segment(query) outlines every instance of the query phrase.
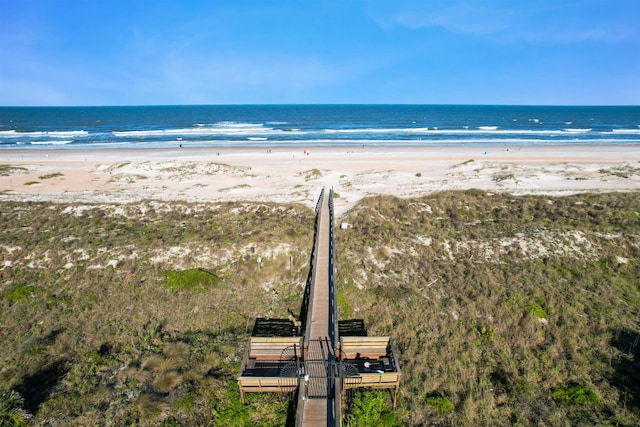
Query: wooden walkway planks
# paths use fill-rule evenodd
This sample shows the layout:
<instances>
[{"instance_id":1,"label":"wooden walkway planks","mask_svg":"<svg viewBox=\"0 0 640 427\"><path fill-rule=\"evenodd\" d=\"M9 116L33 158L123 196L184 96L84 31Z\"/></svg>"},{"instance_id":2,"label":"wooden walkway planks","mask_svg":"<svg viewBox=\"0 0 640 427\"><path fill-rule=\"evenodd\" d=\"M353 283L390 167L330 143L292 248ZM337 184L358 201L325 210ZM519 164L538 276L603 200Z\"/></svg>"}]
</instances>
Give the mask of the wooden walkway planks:
<instances>
[{"instance_id":1,"label":"wooden walkway planks","mask_svg":"<svg viewBox=\"0 0 640 427\"><path fill-rule=\"evenodd\" d=\"M321 339L329 336L329 331L329 236L329 228L331 225L329 219L329 195L325 193L322 203L321 208L319 212L320 218L318 229L318 242L317 259L316 259L314 279L311 287L312 291L311 300L312 304L311 309L311 326L309 335L304 338L306 342L316 339Z\"/></svg>"},{"instance_id":2,"label":"wooden walkway planks","mask_svg":"<svg viewBox=\"0 0 640 427\"><path fill-rule=\"evenodd\" d=\"M327 399L313 399L305 402L304 408L303 421L303 426L320 427L328 425L328 418Z\"/></svg>"},{"instance_id":3,"label":"wooden walkway planks","mask_svg":"<svg viewBox=\"0 0 640 427\"><path fill-rule=\"evenodd\" d=\"M310 325L305 336L305 344L308 348L308 354L317 361L307 363L309 377L308 388L311 397L305 401L302 416L302 426L311 426L315 427L330 425L330 411L329 407L332 402L333 396L327 396L331 393L327 379L328 377L329 349L318 340L325 340L329 335L329 330L334 326L330 324L329 283L329 243L331 222L329 212L329 203L330 195L325 192L318 214L317 245L316 259L312 281L309 315L307 319ZM313 354L322 350L323 356ZM324 397L318 398L317 396L324 393Z\"/></svg>"}]
</instances>

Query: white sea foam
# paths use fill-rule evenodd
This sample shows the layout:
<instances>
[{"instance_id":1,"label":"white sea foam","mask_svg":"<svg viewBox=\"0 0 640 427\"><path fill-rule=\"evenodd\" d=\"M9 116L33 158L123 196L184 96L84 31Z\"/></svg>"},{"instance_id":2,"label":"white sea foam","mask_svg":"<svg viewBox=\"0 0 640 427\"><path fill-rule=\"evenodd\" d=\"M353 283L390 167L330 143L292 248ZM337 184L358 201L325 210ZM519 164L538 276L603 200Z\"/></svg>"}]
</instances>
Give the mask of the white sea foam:
<instances>
[{"instance_id":1,"label":"white sea foam","mask_svg":"<svg viewBox=\"0 0 640 427\"><path fill-rule=\"evenodd\" d=\"M589 128L585 129L579 128L566 128L568 129L563 129L564 132L573 133L585 133L590 132L593 130Z\"/></svg>"},{"instance_id":2,"label":"white sea foam","mask_svg":"<svg viewBox=\"0 0 640 427\"><path fill-rule=\"evenodd\" d=\"M325 129L324 132L327 133L425 133L431 131L427 126L422 128L361 128L339 129Z\"/></svg>"},{"instance_id":3,"label":"white sea foam","mask_svg":"<svg viewBox=\"0 0 640 427\"><path fill-rule=\"evenodd\" d=\"M515 134L560 135L564 131L556 130L517 130L501 129L497 126L481 126L475 129L470 129L466 126L461 129L440 129L436 127L431 128L427 127L417 128L363 128L341 129L324 129L324 133L333 133L337 134L342 133L348 134L355 133L369 133L373 134L380 133L400 133L417 134L421 133L428 134L481 134L489 133L496 134Z\"/></svg>"},{"instance_id":4,"label":"white sea foam","mask_svg":"<svg viewBox=\"0 0 640 427\"><path fill-rule=\"evenodd\" d=\"M251 129L259 128L263 128L264 124L254 123L245 123L230 121L223 121L221 122L217 122L212 126L227 129L242 129L253 128Z\"/></svg>"},{"instance_id":5,"label":"white sea foam","mask_svg":"<svg viewBox=\"0 0 640 427\"><path fill-rule=\"evenodd\" d=\"M21 141L17 142L17 144L34 145L64 145L69 144L73 142L73 140L43 140L41 141Z\"/></svg>"},{"instance_id":6,"label":"white sea foam","mask_svg":"<svg viewBox=\"0 0 640 427\"><path fill-rule=\"evenodd\" d=\"M614 129L610 132L602 132L605 134L640 134L640 129Z\"/></svg>"},{"instance_id":7,"label":"white sea foam","mask_svg":"<svg viewBox=\"0 0 640 427\"><path fill-rule=\"evenodd\" d=\"M262 124L258 123L242 123L241 122L218 122L211 125L207 125L199 123L195 124L193 128L183 128L167 129L145 130L113 131L112 134L117 137L156 137L169 136L174 137L179 135L190 136L225 135L243 135L266 134L273 134L287 132L297 132L297 130L282 130L266 127Z\"/></svg>"},{"instance_id":8,"label":"white sea foam","mask_svg":"<svg viewBox=\"0 0 640 427\"><path fill-rule=\"evenodd\" d=\"M18 132L14 130L10 130L8 131L0 131L0 138L14 138L35 137L33 138L42 137L61 138L80 137L85 136L90 133L86 131L54 131L48 132L44 131L36 132Z\"/></svg>"},{"instance_id":9,"label":"white sea foam","mask_svg":"<svg viewBox=\"0 0 640 427\"><path fill-rule=\"evenodd\" d=\"M186 128L182 129L169 129L155 130L133 131L114 131L112 135L119 137L150 137L165 136L188 135L197 136L233 134L250 134L270 132L270 129L263 128L259 129L253 128Z\"/></svg>"},{"instance_id":10,"label":"white sea foam","mask_svg":"<svg viewBox=\"0 0 640 427\"><path fill-rule=\"evenodd\" d=\"M568 132L565 130L542 130L528 129L524 130L518 129L501 129L497 126L482 126L475 129L470 129L467 127L460 129L442 129L425 127L421 128L384 128L380 129L376 128L335 129L326 129L322 132L330 134L354 134L359 133L368 134L382 134L386 133L407 134L423 134L427 135L431 134L448 135L476 135L483 134L506 135L538 135L543 136L563 135Z\"/></svg>"}]
</instances>

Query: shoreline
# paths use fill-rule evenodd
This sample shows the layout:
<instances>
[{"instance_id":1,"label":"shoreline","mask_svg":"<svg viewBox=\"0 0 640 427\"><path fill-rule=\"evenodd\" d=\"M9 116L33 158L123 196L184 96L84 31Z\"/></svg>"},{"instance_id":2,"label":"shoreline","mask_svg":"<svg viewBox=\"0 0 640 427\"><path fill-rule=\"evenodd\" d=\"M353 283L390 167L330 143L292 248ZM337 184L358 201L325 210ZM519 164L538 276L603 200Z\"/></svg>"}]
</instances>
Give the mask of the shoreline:
<instances>
[{"instance_id":1,"label":"shoreline","mask_svg":"<svg viewBox=\"0 0 640 427\"><path fill-rule=\"evenodd\" d=\"M13 157L17 155L58 154L115 153L139 153L212 152L229 153L264 152L269 149L273 151L297 153L306 149L324 152L340 152L364 149L368 151L387 152L410 151L414 152L431 151L490 151L494 152L531 150L536 151L582 151L589 150L599 152L610 152L614 149L638 153L640 149L640 144L580 144L547 144L525 145L488 144L440 145L434 144L424 145L402 144L360 144L318 145L311 143L309 144L287 145L265 145L253 146L241 145L201 146L197 145L177 147L136 147L132 146L113 148L55 148L56 146L43 146L36 148L0 148L0 157Z\"/></svg>"},{"instance_id":2,"label":"shoreline","mask_svg":"<svg viewBox=\"0 0 640 427\"><path fill-rule=\"evenodd\" d=\"M473 188L517 194L546 194L550 195L610 191L640 191L640 145L475 146L315 146L311 144L304 147L236 147L131 148L70 150L58 149L0 150L0 200L36 200L128 203L146 199L181 200L193 202L258 201L283 203L292 202L313 206L321 186L333 187L340 196L336 201L336 214L340 215L355 206L361 198L372 195L387 194L403 197L413 197L446 190L463 190Z\"/></svg>"}]
</instances>

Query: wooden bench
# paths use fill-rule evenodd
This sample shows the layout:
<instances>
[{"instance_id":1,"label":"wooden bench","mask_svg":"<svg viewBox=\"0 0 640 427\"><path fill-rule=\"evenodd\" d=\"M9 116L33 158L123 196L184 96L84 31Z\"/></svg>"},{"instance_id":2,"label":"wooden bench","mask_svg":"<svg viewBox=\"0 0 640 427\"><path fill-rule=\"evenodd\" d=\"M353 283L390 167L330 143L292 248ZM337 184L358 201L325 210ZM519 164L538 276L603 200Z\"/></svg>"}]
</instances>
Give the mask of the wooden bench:
<instances>
[{"instance_id":1,"label":"wooden bench","mask_svg":"<svg viewBox=\"0 0 640 427\"><path fill-rule=\"evenodd\" d=\"M347 359L366 358L376 359L387 355L387 347L389 343L389 337L366 337L341 337L340 342L340 348L342 357Z\"/></svg>"},{"instance_id":2,"label":"wooden bench","mask_svg":"<svg viewBox=\"0 0 640 427\"><path fill-rule=\"evenodd\" d=\"M249 358L259 360L293 360L297 357L301 357L301 349L302 337L251 337L249 344Z\"/></svg>"},{"instance_id":3,"label":"wooden bench","mask_svg":"<svg viewBox=\"0 0 640 427\"><path fill-rule=\"evenodd\" d=\"M393 407L396 407L401 374L390 337L386 336L380 337L371 337L367 336L361 337L349 337L345 336L340 338L340 354L343 359L370 359L379 360L384 368L384 372L380 373L361 372L356 376L343 378L343 389L348 389L364 387L371 388L390 388L394 389L393 396ZM390 373L386 370L394 370Z\"/></svg>"},{"instance_id":4,"label":"wooden bench","mask_svg":"<svg viewBox=\"0 0 640 427\"><path fill-rule=\"evenodd\" d=\"M243 404L245 400L245 393L250 392L294 392L297 388L299 379L296 377L250 377L240 376L238 379L238 383L241 395L241 400Z\"/></svg>"}]
</instances>

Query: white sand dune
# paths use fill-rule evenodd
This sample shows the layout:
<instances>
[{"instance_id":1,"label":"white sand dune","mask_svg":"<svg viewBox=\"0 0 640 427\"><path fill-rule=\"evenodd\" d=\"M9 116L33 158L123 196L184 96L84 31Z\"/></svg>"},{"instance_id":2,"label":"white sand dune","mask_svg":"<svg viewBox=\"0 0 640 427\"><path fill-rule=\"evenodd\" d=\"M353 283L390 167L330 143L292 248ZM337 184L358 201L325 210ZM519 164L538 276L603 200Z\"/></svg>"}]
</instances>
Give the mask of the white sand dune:
<instances>
[{"instance_id":1,"label":"white sand dune","mask_svg":"<svg viewBox=\"0 0 640 427\"><path fill-rule=\"evenodd\" d=\"M0 150L0 200L39 200L125 203L145 199L200 201L252 201L299 202L314 207L321 186L330 186L340 196L335 202L338 216L352 207L364 196L379 194L390 194L402 197L417 196L444 190L475 188L517 194L543 194L556 195L580 192L625 191L640 191L640 146L563 146L506 148L488 147L340 147L270 148L212 148L97 150Z\"/></svg>"}]
</instances>

